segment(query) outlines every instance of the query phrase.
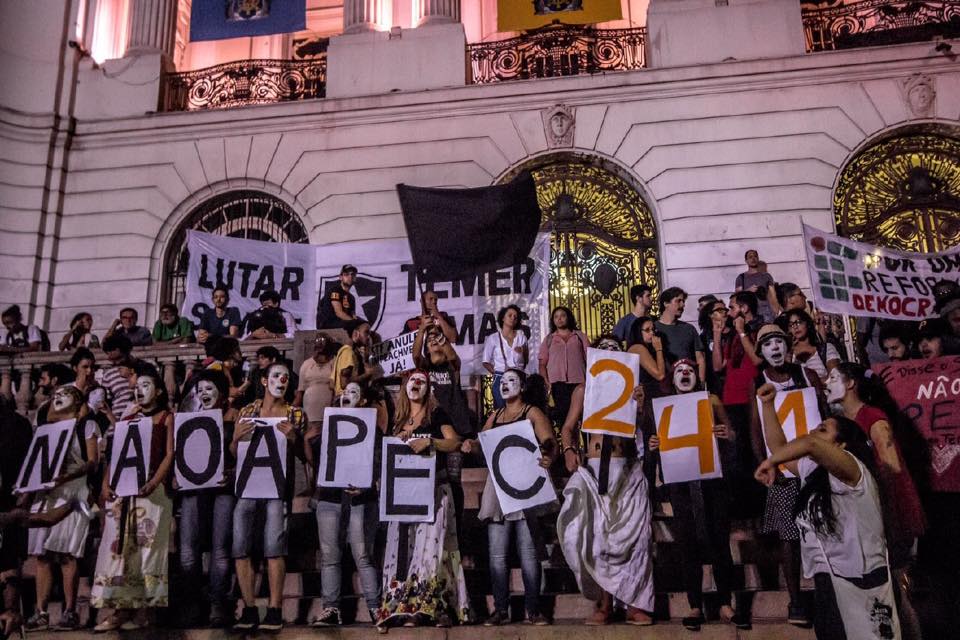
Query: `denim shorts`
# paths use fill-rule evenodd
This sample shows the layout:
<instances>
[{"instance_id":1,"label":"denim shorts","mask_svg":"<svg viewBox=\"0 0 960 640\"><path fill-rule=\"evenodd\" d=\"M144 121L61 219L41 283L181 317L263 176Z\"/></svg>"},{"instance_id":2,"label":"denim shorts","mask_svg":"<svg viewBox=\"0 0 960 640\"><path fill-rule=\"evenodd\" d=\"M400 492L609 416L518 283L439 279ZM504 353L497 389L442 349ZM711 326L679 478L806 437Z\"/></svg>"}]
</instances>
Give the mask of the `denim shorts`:
<instances>
[{"instance_id":1,"label":"denim shorts","mask_svg":"<svg viewBox=\"0 0 960 640\"><path fill-rule=\"evenodd\" d=\"M262 535L263 557L268 558L286 557L287 553L287 517L285 501L280 499L257 499L241 498L236 501L233 520L232 556L236 559L247 558L253 553L257 539Z\"/></svg>"}]
</instances>

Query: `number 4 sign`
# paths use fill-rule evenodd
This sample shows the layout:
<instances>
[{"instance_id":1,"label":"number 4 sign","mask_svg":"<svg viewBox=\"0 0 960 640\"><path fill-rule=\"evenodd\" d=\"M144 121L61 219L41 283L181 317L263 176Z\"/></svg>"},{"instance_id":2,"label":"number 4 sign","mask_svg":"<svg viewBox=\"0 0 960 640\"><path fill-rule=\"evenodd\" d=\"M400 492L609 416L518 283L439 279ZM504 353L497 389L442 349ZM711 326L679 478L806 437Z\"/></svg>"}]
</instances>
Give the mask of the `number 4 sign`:
<instances>
[{"instance_id":1,"label":"number 4 sign","mask_svg":"<svg viewBox=\"0 0 960 640\"><path fill-rule=\"evenodd\" d=\"M636 430L637 401L633 398L633 390L637 384L640 362L637 354L610 351L590 348L587 355L587 375L585 388L582 432L634 438Z\"/></svg>"},{"instance_id":2,"label":"number 4 sign","mask_svg":"<svg viewBox=\"0 0 960 640\"><path fill-rule=\"evenodd\" d=\"M722 477L722 473L716 441L713 431L714 421L712 406L707 391L689 393L654 399L652 403L659 441L660 461L665 484L676 483Z\"/></svg>"},{"instance_id":3,"label":"number 4 sign","mask_svg":"<svg viewBox=\"0 0 960 640\"><path fill-rule=\"evenodd\" d=\"M821 417L815 389L811 387L778 392L774 400L774 407L785 436L788 442L797 438L807 435L811 427L815 427L821 423ZM757 398L757 408L762 422L763 418L763 409L761 401ZM780 466L781 472L788 477L794 477L794 475L784 467ZM767 448L768 455L772 452ZM766 447L766 439L764 434L765 445Z\"/></svg>"}]
</instances>

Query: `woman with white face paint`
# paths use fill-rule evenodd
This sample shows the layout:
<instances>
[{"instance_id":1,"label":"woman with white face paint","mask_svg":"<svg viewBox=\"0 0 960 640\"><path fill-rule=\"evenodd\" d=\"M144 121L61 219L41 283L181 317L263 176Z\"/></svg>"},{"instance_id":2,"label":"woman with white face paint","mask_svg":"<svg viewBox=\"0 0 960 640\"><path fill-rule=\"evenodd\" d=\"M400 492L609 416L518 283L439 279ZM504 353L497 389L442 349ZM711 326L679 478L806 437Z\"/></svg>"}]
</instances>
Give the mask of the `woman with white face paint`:
<instances>
[{"instance_id":1,"label":"woman with white face paint","mask_svg":"<svg viewBox=\"0 0 960 640\"><path fill-rule=\"evenodd\" d=\"M431 391L427 371L416 370L403 377L402 392L398 399L393 435L404 439L415 453L437 455L436 476L435 518L433 522L406 524L391 522L389 526L383 571L384 594L376 622L379 631L386 632L388 626L401 623L405 626L433 625L444 627L468 620L469 602L459 551L452 493L446 474L445 454L459 450L460 440L445 411L439 408ZM405 575L398 575L401 538L408 544L405 555L408 561ZM401 536L401 526L406 536Z\"/></svg>"},{"instance_id":2,"label":"woman with white face paint","mask_svg":"<svg viewBox=\"0 0 960 640\"><path fill-rule=\"evenodd\" d=\"M492 478L489 474L482 495L479 519L487 524L490 574L494 598L494 612L485 623L486 626L498 626L512 621L508 611L509 597L509 575L508 558L512 531L515 541L517 553L520 559L524 586L526 617L527 621L535 625L548 625L550 620L541 612L539 600L541 577L541 564L538 553L541 539L537 514L520 512L504 516L498 500ZM524 420L530 420L539 443L542 456L539 462L540 466L548 469L558 455L558 447L549 419L540 409L525 402L522 398L527 375L520 369L507 369L500 378L500 394L506 405L491 414L483 427L483 431ZM480 453L479 440L466 440L462 446L463 453Z\"/></svg>"},{"instance_id":3,"label":"woman with white face paint","mask_svg":"<svg viewBox=\"0 0 960 640\"><path fill-rule=\"evenodd\" d=\"M78 558L83 557L90 520L80 512L75 511L51 528L30 528L28 539L28 553L36 560L36 613L24 623L27 631L42 631L49 628L48 604L53 584L53 564L60 565L63 579L64 607L57 629L74 630L81 628L76 608L76 597L79 583ZM63 385L54 390L47 415L47 423L69 420L74 422L73 432L70 439L68 453L54 488L31 495L31 511L45 511L78 501L87 502L89 497L88 478L98 465L97 428L95 421L80 416L84 405L83 394L73 385Z\"/></svg>"},{"instance_id":4,"label":"woman with white face paint","mask_svg":"<svg viewBox=\"0 0 960 640\"><path fill-rule=\"evenodd\" d=\"M135 370L135 412L132 417L149 419L152 423L150 454L146 481L137 496L118 498L109 484L110 472L105 473L101 494L101 503L105 513L104 530L98 555L91 596L91 604L99 609L106 608L113 609L114 613L96 626L94 631L131 630L143 628L148 624L148 608L168 606L168 551L173 512L173 505L168 489L174 455L173 413L168 409L169 401L162 379L152 366L141 363Z\"/></svg>"}]
</instances>

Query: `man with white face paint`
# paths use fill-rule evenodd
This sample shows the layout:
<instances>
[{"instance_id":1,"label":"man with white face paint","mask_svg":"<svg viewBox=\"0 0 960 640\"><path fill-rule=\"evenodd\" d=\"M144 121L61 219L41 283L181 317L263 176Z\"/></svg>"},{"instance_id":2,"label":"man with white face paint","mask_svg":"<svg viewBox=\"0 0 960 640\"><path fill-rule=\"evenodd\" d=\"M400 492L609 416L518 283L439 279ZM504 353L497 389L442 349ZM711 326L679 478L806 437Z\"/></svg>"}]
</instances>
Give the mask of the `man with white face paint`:
<instances>
[{"instance_id":1,"label":"man with white face paint","mask_svg":"<svg viewBox=\"0 0 960 640\"><path fill-rule=\"evenodd\" d=\"M74 511L62 521L50 528L30 528L28 540L28 552L36 560L36 613L24 623L28 631L42 631L49 627L47 608L53 584L53 563L60 566L63 579L64 607L57 629L78 630L81 624L75 607L79 578L77 559L83 557L90 520L78 511ZM75 420L74 430L69 442L69 450L54 488L33 495L30 510L42 512L78 501L86 503L89 495L88 478L98 465L97 426L93 420L79 417L84 406L83 394L71 384L54 388L47 416L47 423L69 420Z\"/></svg>"},{"instance_id":2,"label":"man with white face paint","mask_svg":"<svg viewBox=\"0 0 960 640\"><path fill-rule=\"evenodd\" d=\"M739 628L750 628L748 616L735 613L732 607L733 565L729 542L731 525L729 513L731 497L728 485L723 478L667 484L673 516L671 529L681 546L684 583L690 609L690 614L681 620L685 629L699 631L704 621L702 583L704 562L712 563L721 620L735 625ZM730 458L732 433L724 406L715 394L708 395L713 415L713 431L719 451L724 475L729 473L728 464L723 464ZM698 384L695 361L683 359L674 364L672 378L674 391L678 395L696 391ZM658 452L661 444L658 433L648 438L649 451ZM697 531L705 527L706 535L702 541Z\"/></svg>"},{"instance_id":3,"label":"man with white face paint","mask_svg":"<svg viewBox=\"0 0 960 640\"><path fill-rule=\"evenodd\" d=\"M290 381L290 371L286 364L278 362L268 366L261 381L266 391L262 400L257 400L240 411L230 448L232 454L236 456L239 442L250 439L255 428L254 418L286 418L276 427L287 439L287 485L284 497L276 499L260 499L238 498L234 512L232 554L235 560L237 579L244 605L241 616L233 626L233 631L251 631L259 627L261 631L278 632L283 628L282 607L287 547L287 515L293 496L293 456L304 457L303 446L304 415L301 409L288 404L285 397ZM260 537L263 541L263 554L267 558L269 591L269 601L265 617L261 623L255 600L255 572L251 558L254 541ZM265 513L265 523L262 531L254 527L258 511Z\"/></svg>"}]
</instances>

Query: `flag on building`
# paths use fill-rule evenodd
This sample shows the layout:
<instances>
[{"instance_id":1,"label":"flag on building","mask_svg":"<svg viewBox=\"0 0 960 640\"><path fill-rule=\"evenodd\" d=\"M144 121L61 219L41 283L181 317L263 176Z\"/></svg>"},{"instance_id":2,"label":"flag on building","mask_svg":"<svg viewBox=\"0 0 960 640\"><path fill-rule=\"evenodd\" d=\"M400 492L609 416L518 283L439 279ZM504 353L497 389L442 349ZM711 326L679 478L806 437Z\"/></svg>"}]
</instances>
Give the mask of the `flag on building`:
<instances>
[{"instance_id":1,"label":"flag on building","mask_svg":"<svg viewBox=\"0 0 960 640\"><path fill-rule=\"evenodd\" d=\"M193 0L191 11L190 41L215 40L242 37L260 36L301 31L306 29L306 0Z\"/></svg>"},{"instance_id":2,"label":"flag on building","mask_svg":"<svg viewBox=\"0 0 960 640\"><path fill-rule=\"evenodd\" d=\"M510 183L473 189L446 189L413 187L401 184L397 188L413 260L421 281L430 282L455 280L524 263L534 245L541 220L534 179L527 171Z\"/></svg>"},{"instance_id":3,"label":"flag on building","mask_svg":"<svg viewBox=\"0 0 960 640\"><path fill-rule=\"evenodd\" d=\"M556 21L569 24L589 24L621 19L622 15L621 10L621 0L498 0L497 11L498 31L517 31L533 29Z\"/></svg>"}]
</instances>

